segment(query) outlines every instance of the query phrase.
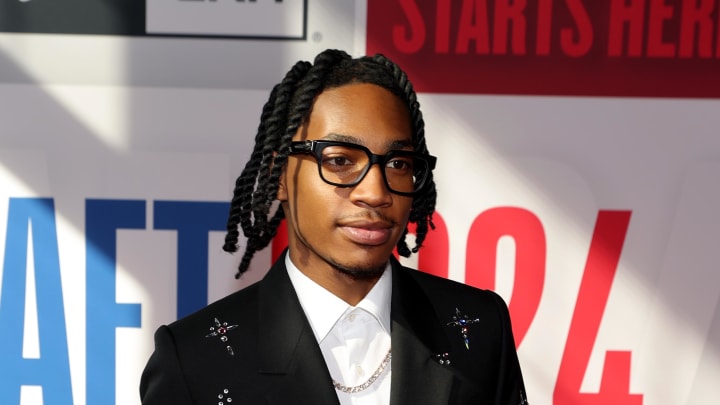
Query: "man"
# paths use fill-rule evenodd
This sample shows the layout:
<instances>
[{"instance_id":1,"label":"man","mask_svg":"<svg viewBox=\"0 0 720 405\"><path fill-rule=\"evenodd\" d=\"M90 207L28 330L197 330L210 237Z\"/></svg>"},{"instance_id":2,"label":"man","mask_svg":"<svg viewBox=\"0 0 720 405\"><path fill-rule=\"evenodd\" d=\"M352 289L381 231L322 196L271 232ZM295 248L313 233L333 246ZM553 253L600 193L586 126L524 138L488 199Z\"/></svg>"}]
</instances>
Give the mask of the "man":
<instances>
[{"instance_id":1,"label":"man","mask_svg":"<svg viewBox=\"0 0 720 405\"><path fill-rule=\"evenodd\" d=\"M405 240L408 222L417 224L416 253L431 226L436 194L432 173L437 159L427 152L422 115L414 91L403 70L382 55L353 59L343 51L329 50L318 55L313 64L299 61L273 90L263 110L253 155L238 179L230 212L225 249L235 252L241 226L248 240L239 275L247 269L254 252L268 245L283 217L287 221L289 247L264 279L156 332L156 349L143 374L140 390L143 404L479 404L518 405L527 403L506 305L498 295L400 266L392 250L407 257L411 252Z\"/></svg>"}]
</instances>

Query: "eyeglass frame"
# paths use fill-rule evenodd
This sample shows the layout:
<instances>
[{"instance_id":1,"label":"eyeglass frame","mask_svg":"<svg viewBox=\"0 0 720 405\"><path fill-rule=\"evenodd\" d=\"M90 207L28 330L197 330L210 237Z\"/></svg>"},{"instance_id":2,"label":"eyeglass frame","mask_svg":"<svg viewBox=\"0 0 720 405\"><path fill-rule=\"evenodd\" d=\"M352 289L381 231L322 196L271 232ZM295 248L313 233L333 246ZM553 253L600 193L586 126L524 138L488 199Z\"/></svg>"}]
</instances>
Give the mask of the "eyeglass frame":
<instances>
[{"instance_id":1,"label":"eyeglass frame","mask_svg":"<svg viewBox=\"0 0 720 405\"><path fill-rule=\"evenodd\" d=\"M391 150L384 154L374 154L365 146L355 143L341 141L327 140L306 140L304 141L292 141L288 149L289 155L306 154L315 157L320 178L326 183L338 187L352 187L356 186L363 180L374 164L381 164L381 171L384 183L388 190L393 193L404 196L414 196L420 193L428 185L427 181L430 174L435 168L437 160L435 156L420 153L415 151L401 150ZM323 174L322 167L322 153L323 149L330 146L340 146L363 151L369 157L368 164L363 170L356 180L348 184L334 182L327 180ZM421 160L427 162L427 170L419 186L413 192L405 192L394 190L390 185L385 171L384 164L388 162L392 157L403 156Z\"/></svg>"}]
</instances>

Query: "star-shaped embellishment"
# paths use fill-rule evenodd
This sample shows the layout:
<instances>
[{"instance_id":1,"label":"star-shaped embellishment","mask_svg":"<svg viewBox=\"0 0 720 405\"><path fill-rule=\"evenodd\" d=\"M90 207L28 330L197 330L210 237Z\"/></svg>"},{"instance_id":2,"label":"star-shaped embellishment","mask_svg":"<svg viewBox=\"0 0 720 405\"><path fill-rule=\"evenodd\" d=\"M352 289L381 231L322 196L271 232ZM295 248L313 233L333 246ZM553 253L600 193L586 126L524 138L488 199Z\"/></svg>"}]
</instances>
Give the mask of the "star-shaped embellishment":
<instances>
[{"instance_id":1,"label":"star-shaped embellishment","mask_svg":"<svg viewBox=\"0 0 720 405\"><path fill-rule=\"evenodd\" d=\"M457 307L455 310L455 315L452 317L453 321L448 323L447 326L455 326L460 328L460 332L462 336L465 346L469 350L468 326L475 323L479 322L479 318L472 319L468 315L462 314L460 310Z\"/></svg>"},{"instance_id":2,"label":"star-shaped embellishment","mask_svg":"<svg viewBox=\"0 0 720 405\"><path fill-rule=\"evenodd\" d=\"M238 327L238 325L230 325L226 322L221 322L216 318L214 318L215 325L209 328L210 332L209 334L205 335L206 338L219 336L221 342L227 343L229 339L227 335L226 335L229 331ZM233 348L229 344L225 348L232 357L234 354Z\"/></svg>"}]
</instances>

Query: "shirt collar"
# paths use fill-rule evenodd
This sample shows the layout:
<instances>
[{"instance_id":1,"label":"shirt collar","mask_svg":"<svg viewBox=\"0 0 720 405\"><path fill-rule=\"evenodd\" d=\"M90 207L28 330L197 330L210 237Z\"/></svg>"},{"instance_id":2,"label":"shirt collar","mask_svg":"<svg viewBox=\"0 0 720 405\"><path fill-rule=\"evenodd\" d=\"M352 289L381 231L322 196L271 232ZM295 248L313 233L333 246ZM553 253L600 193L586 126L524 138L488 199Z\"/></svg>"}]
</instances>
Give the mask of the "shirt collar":
<instances>
[{"instance_id":1,"label":"shirt collar","mask_svg":"<svg viewBox=\"0 0 720 405\"><path fill-rule=\"evenodd\" d=\"M285 263L289 277L298 296L301 305L307 317L318 343L324 339L336 323L345 313L357 308L361 308L374 316L389 335L390 332L390 311L392 284L392 273L389 261L380 278L367 295L354 307L339 298L312 280L299 270L292 262L288 254L285 255Z\"/></svg>"}]
</instances>

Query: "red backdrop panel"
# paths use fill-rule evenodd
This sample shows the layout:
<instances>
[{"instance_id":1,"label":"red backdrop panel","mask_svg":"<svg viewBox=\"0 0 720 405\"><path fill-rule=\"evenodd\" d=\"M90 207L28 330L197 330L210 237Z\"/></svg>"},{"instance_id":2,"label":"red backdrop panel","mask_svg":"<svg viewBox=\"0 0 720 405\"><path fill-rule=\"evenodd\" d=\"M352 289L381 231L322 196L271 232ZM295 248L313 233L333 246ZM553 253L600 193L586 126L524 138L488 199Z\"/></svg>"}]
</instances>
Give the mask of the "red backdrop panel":
<instances>
[{"instance_id":1,"label":"red backdrop panel","mask_svg":"<svg viewBox=\"0 0 720 405\"><path fill-rule=\"evenodd\" d=\"M573 0L368 0L367 53L384 53L405 68L420 92L451 93L605 96L655 97L720 97L720 2L716 0L611 0L605 1Z\"/></svg>"}]
</instances>

